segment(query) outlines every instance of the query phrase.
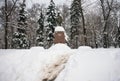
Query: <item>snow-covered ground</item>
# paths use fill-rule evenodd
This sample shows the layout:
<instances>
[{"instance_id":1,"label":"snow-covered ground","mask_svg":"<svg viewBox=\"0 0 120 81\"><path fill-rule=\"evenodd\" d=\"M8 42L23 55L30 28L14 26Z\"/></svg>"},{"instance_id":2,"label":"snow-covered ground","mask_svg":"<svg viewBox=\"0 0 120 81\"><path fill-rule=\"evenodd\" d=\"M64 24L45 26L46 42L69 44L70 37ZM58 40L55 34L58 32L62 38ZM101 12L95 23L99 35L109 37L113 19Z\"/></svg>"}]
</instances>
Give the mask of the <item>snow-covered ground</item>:
<instances>
[{"instance_id":1,"label":"snow-covered ground","mask_svg":"<svg viewBox=\"0 0 120 81\"><path fill-rule=\"evenodd\" d=\"M65 68L60 74L55 81L120 81L120 49L91 49L87 47L83 48L85 47L80 47L76 52L76 53L71 56L67 63Z\"/></svg>"},{"instance_id":2,"label":"snow-covered ground","mask_svg":"<svg viewBox=\"0 0 120 81\"><path fill-rule=\"evenodd\" d=\"M77 49L71 49L67 46L63 44L58 44L51 47L51 48L46 50L41 47L34 47L29 50L0 50L0 81L43 81L48 81L53 79L56 78L55 81L120 81L120 49L117 48L117 49L112 48L108 49L93 49L89 47L80 47Z\"/></svg>"}]
</instances>

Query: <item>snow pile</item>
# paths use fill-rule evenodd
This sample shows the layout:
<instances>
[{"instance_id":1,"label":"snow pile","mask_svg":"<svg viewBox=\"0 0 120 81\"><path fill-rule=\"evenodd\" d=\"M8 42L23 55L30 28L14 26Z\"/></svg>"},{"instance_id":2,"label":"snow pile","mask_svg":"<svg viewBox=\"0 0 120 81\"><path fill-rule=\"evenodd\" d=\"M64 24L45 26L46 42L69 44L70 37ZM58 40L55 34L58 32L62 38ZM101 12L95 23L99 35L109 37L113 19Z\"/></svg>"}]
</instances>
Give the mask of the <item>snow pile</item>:
<instances>
[{"instance_id":1,"label":"snow pile","mask_svg":"<svg viewBox=\"0 0 120 81\"><path fill-rule=\"evenodd\" d=\"M88 46L81 46L77 49L80 50L84 50L82 51L86 50L84 51L88 50L92 50L92 48Z\"/></svg>"},{"instance_id":2,"label":"snow pile","mask_svg":"<svg viewBox=\"0 0 120 81\"><path fill-rule=\"evenodd\" d=\"M25 77L29 77L26 75L30 75L31 77L31 74L26 74L28 73L24 72L29 70L28 66L29 68L28 63L29 56L28 58L29 55L27 54L31 52L28 50L2 50L1 52L0 50L1 55L0 53L0 81L10 81L8 80L15 81L20 81L21 79L25 79L24 78ZM3 53L7 52L6 53L6 54ZM27 79L29 78L25 78L26 79Z\"/></svg>"},{"instance_id":3,"label":"snow pile","mask_svg":"<svg viewBox=\"0 0 120 81\"><path fill-rule=\"evenodd\" d=\"M93 49L89 47L85 46L79 47L78 49L74 50L70 49L67 45L63 44L56 44L49 48L50 49L45 49L41 47L34 47L29 50L0 50L0 81L54 81L52 80L59 81L120 81L120 69L119 71L120 65L120 49Z\"/></svg>"},{"instance_id":4,"label":"snow pile","mask_svg":"<svg viewBox=\"0 0 120 81\"><path fill-rule=\"evenodd\" d=\"M120 49L91 49L88 47L80 47L76 52L76 54L72 55L69 60L65 68L60 74L55 81L120 81L120 69L119 71L120 65Z\"/></svg>"},{"instance_id":5,"label":"snow pile","mask_svg":"<svg viewBox=\"0 0 120 81\"><path fill-rule=\"evenodd\" d=\"M34 47L29 50L0 50L0 81L43 81L41 80L48 78L46 79L50 79L55 78L64 67L66 62L67 62L68 59L71 54L69 53L71 53L67 46L65 45L60 46L65 50L63 51L58 51L60 50L56 51L58 50L55 51L51 49L52 50L46 50L41 47ZM54 45L56 46L52 46L51 48L54 48L61 45ZM2 54L3 53L5 54Z\"/></svg>"},{"instance_id":6,"label":"snow pile","mask_svg":"<svg viewBox=\"0 0 120 81\"><path fill-rule=\"evenodd\" d=\"M86 50L87 49L93 49L91 47L87 46L81 46L77 49L79 50L84 49Z\"/></svg>"},{"instance_id":7,"label":"snow pile","mask_svg":"<svg viewBox=\"0 0 120 81\"><path fill-rule=\"evenodd\" d=\"M55 44L51 47L48 49L50 50L54 51L52 50L57 51L66 51L71 50L70 47L69 47L65 44L64 44L58 43L60 44Z\"/></svg>"},{"instance_id":8,"label":"snow pile","mask_svg":"<svg viewBox=\"0 0 120 81\"><path fill-rule=\"evenodd\" d=\"M38 54L45 51L46 50L42 47L37 47L39 46L30 48L31 54Z\"/></svg>"}]
</instances>

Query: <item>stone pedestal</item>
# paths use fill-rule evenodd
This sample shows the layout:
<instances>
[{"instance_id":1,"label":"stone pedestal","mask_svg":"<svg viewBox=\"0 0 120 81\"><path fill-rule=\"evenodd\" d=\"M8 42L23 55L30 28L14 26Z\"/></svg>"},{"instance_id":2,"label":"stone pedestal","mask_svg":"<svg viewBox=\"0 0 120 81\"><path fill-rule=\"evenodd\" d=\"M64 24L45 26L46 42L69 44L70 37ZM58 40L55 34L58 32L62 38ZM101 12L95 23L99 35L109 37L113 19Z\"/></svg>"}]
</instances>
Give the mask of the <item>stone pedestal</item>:
<instances>
[{"instance_id":1,"label":"stone pedestal","mask_svg":"<svg viewBox=\"0 0 120 81\"><path fill-rule=\"evenodd\" d=\"M54 38L55 36L54 40L54 44L61 43L65 43L65 36L63 31L57 31L56 33L55 31Z\"/></svg>"}]
</instances>

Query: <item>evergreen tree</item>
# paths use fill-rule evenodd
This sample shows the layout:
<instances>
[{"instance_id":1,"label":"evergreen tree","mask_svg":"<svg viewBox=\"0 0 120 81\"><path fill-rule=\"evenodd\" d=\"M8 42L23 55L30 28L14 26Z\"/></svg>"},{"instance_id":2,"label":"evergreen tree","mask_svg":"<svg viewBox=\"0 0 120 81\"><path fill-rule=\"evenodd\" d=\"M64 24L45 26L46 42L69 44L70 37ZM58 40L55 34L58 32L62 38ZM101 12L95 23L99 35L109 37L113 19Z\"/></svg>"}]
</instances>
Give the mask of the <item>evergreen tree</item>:
<instances>
[{"instance_id":1,"label":"evergreen tree","mask_svg":"<svg viewBox=\"0 0 120 81\"><path fill-rule=\"evenodd\" d=\"M78 46L78 39L80 24L81 10L80 11L81 7L80 4L80 0L73 0L72 4L71 5L70 13L71 17L70 16L71 24L71 40L72 48L77 48Z\"/></svg>"},{"instance_id":2,"label":"evergreen tree","mask_svg":"<svg viewBox=\"0 0 120 81\"><path fill-rule=\"evenodd\" d=\"M51 46L53 43L54 36L53 35L55 29L56 23L56 19L55 6L55 2L54 4L53 0L51 0L50 3L49 7L48 5L46 16L47 14L47 23L48 23L46 27L46 34L47 46L48 44L47 48Z\"/></svg>"},{"instance_id":3,"label":"evergreen tree","mask_svg":"<svg viewBox=\"0 0 120 81\"><path fill-rule=\"evenodd\" d=\"M23 0L23 2L20 6L19 16L18 21L18 25L17 30L13 35L13 48L21 49L25 49L28 48L29 44L26 33L26 30L25 30L27 26L26 18L25 13L25 9L26 5L25 4L25 0Z\"/></svg>"},{"instance_id":4,"label":"evergreen tree","mask_svg":"<svg viewBox=\"0 0 120 81\"><path fill-rule=\"evenodd\" d=\"M42 13L42 10L40 16L40 17L38 21L39 26L36 32L37 36L36 40L37 44L35 45L40 46L44 46L44 42L43 44L44 40L44 17Z\"/></svg>"}]
</instances>

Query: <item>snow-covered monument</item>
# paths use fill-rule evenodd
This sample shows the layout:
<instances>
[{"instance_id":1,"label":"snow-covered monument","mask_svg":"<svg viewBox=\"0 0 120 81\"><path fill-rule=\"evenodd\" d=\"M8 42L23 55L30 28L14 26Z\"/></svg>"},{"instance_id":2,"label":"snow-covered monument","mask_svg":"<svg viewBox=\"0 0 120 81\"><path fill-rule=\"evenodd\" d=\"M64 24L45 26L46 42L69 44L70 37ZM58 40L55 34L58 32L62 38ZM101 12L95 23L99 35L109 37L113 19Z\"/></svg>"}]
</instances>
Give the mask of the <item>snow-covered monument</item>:
<instances>
[{"instance_id":1,"label":"snow-covered monument","mask_svg":"<svg viewBox=\"0 0 120 81\"><path fill-rule=\"evenodd\" d=\"M68 38L63 27L61 26L57 26L55 29L54 38L55 36L54 40L54 44L60 43L64 43L63 44L67 42L67 38Z\"/></svg>"}]
</instances>

